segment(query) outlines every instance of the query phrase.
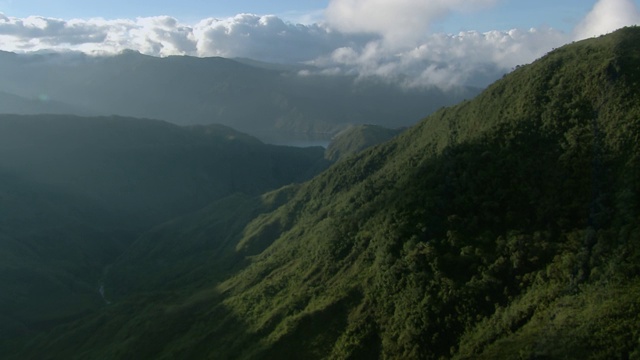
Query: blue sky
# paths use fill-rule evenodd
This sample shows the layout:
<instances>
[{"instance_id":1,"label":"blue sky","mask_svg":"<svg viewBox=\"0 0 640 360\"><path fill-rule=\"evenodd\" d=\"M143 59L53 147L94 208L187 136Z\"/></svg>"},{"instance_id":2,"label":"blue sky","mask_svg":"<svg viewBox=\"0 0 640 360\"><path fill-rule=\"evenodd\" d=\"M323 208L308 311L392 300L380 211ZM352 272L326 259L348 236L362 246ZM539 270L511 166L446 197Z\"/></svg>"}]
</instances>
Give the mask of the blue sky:
<instances>
[{"instance_id":1,"label":"blue sky","mask_svg":"<svg viewBox=\"0 0 640 360\"><path fill-rule=\"evenodd\" d=\"M472 30L486 31L493 30L502 30L516 28L550 27L565 31L571 31L577 24L591 9L596 1L580 0L541 0L535 1L511 0L509 1L501 1L495 6L479 12L463 13L458 13L443 21L442 25L436 26L436 29L449 32L461 30L467 31ZM635 1L640 4L640 0Z\"/></svg>"},{"instance_id":2,"label":"blue sky","mask_svg":"<svg viewBox=\"0 0 640 360\"><path fill-rule=\"evenodd\" d=\"M303 63L314 65L321 74L350 74L409 79L408 86L433 85L448 87L462 83L483 85L517 65L529 63L554 48L570 42L610 32L622 26L640 24L640 0L295 0L230 0L222 1L200 0L118 0L102 1L80 0L0 0L0 50L20 52L47 51L81 52L92 55L108 55L131 49L153 56L173 55L239 57L279 63Z\"/></svg>"},{"instance_id":3,"label":"blue sky","mask_svg":"<svg viewBox=\"0 0 640 360\"><path fill-rule=\"evenodd\" d=\"M328 0L281 0L275 1L253 0L226 0L222 1L200 0L108 0L95 1L87 0L0 0L0 10L7 15L22 17L37 15L69 19L76 18L102 17L110 19L143 17L163 15L169 15L185 21L210 17L229 17L240 13L269 14L284 14L288 12L309 12L320 10L326 7Z\"/></svg>"},{"instance_id":4,"label":"blue sky","mask_svg":"<svg viewBox=\"0 0 640 360\"><path fill-rule=\"evenodd\" d=\"M273 14L290 21L305 20L305 14L310 15L306 18L317 19L328 4L329 0L228 0L222 1L200 0L118 0L102 1L80 0L0 0L0 11L8 16L24 17L35 15L67 19L101 17L109 19L142 17L168 15L187 23L194 23L204 18L213 17L228 17L242 13L249 13L261 15ZM589 11L596 1L582 0L540 0L534 1L512 0L500 0L488 8L477 12L457 12L433 25L434 31L454 32L465 30L477 30L482 31L537 27L551 27L565 31L570 31ZM640 0L634 0L635 4L640 6Z\"/></svg>"}]
</instances>

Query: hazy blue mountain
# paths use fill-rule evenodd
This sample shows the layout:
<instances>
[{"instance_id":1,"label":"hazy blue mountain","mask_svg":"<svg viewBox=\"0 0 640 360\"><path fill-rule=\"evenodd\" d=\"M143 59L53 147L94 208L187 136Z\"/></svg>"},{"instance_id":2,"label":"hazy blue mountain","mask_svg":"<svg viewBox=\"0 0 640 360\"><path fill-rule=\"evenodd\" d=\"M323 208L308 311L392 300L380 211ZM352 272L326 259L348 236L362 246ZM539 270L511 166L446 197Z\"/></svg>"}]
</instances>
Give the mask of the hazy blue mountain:
<instances>
[{"instance_id":1,"label":"hazy blue mountain","mask_svg":"<svg viewBox=\"0 0 640 360\"><path fill-rule=\"evenodd\" d=\"M224 124L271 142L286 143L290 141L328 139L349 124L365 123L396 127L409 125L439 108L475 96L477 89L461 88L447 92L437 89L404 89L380 80L340 76L299 75L300 67L264 64L247 60L236 61L222 58L200 58L181 56L162 58L146 56L130 50L119 55L107 57L92 57L76 53L58 54L26 54L0 53L0 68L4 72L0 90L30 99L46 99L67 104L100 115L119 115L160 119L179 124Z\"/></svg>"},{"instance_id":2,"label":"hazy blue mountain","mask_svg":"<svg viewBox=\"0 0 640 360\"><path fill-rule=\"evenodd\" d=\"M27 98L1 91L0 92L0 114L66 114L91 115L90 112L74 106L60 102L50 100L47 96L42 96L38 98Z\"/></svg>"},{"instance_id":3,"label":"hazy blue mountain","mask_svg":"<svg viewBox=\"0 0 640 360\"><path fill-rule=\"evenodd\" d=\"M291 72L297 72L306 70L309 71L319 71L318 68L310 65L302 64L271 63L247 58L233 58L232 60L236 61L240 63L254 67L280 71Z\"/></svg>"}]
</instances>

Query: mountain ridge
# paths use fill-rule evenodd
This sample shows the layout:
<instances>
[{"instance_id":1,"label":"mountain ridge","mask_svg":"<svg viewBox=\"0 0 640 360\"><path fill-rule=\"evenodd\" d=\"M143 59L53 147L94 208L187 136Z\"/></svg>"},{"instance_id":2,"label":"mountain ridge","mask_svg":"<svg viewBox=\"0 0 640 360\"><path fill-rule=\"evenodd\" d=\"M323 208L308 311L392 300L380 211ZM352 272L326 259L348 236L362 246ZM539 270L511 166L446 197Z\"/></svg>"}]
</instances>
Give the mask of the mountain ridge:
<instances>
[{"instance_id":1,"label":"mountain ridge","mask_svg":"<svg viewBox=\"0 0 640 360\"><path fill-rule=\"evenodd\" d=\"M285 143L292 140L326 139L349 124L370 123L395 127L411 124L437 108L477 94L477 89L464 88L449 93L435 88L426 89L420 88L410 89L372 78L359 79L353 76L300 75L298 70L221 58L200 58L185 56L173 56L158 58L130 51L118 55L105 57L93 57L81 54L23 54L1 53L0 64L6 72L0 90L30 99L46 98L82 109L92 115L114 115L159 119L182 125L221 123L270 142ZM386 108L379 105L383 101L392 100Z\"/></svg>"},{"instance_id":2,"label":"mountain ridge","mask_svg":"<svg viewBox=\"0 0 640 360\"><path fill-rule=\"evenodd\" d=\"M409 359L543 357L633 358L640 354L637 330L640 326L639 298L640 188L640 95L636 89L640 75L640 29L634 27L562 47L498 80L475 99L438 111L389 141L346 158L308 181L257 197L225 199L226 208L250 204L234 225L225 228L226 217L217 206L164 227L161 233L150 233L131 256L124 256L105 286L118 294L118 282L149 249L186 245L177 258L162 250L164 262L153 271L161 279L149 288L133 285L117 296L112 306L36 338L16 356L36 358L41 354L55 354L60 358L87 356L98 358L262 358L405 358ZM177 282L164 289L162 277L177 274ZM230 273L221 273L218 264L226 262ZM210 251L219 245L228 250L221 253ZM205 243L209 251L201 252L197 245Z\"/></svg>"}]
</instances>

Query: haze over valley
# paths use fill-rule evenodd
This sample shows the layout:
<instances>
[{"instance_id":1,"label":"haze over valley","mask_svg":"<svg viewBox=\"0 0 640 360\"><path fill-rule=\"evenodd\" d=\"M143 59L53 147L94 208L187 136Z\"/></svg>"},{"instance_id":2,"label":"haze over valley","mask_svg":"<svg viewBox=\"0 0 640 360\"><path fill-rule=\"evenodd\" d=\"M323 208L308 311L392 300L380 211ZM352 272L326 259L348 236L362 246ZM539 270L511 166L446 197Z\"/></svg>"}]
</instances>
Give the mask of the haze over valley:
<instances>
[{"instance_id":1,"label":"haze over valley","mask_svg":"<svg viewBox=\"0 0 640 360\"><path fill-rule=\"evenodd\" d=\"M407 88L378 79L359 79L354 76L341 75L331 76L313 75L301 76L295 66L284 66L274 69L267 64L216 58L201 58L177 56L158 58L127 50L118 56L94 57L76 53L68 54L28 54L0 53L0 65L5 73L0 89L0 111L7 113L33 114L48 113L87 115L115 115L163 120L182 125L207 124L223 124L273 143L289 143L306 141L329 141L333 135L351 125L367 123L392 127L408 126L439 108L477 95L479 88L461 87L446 91L438 88Z\"/></svg>"}]
</instances>

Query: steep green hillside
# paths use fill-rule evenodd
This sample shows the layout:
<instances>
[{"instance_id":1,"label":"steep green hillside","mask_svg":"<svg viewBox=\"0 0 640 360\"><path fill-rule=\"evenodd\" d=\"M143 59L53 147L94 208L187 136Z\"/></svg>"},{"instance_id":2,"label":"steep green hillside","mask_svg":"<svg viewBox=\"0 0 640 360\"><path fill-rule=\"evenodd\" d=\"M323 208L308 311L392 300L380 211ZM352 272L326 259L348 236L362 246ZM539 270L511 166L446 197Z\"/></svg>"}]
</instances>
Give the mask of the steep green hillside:
<instances>
[{"instance_id":1,"label":"steep green hillside","mask_svg":"<svg viewBox=\"0 0 640 360\"><path fill-rule=\"evenodd\" d=\"M328 147L325 153L325 157L330 160L335 161L360 152L369 147L379 144L392 138L402 132L404 129L390 129L379 126L371 125L359 125L352 126L335 135Z\"/></svg>"},{"instance_id":2,"label":"steep green hillside","mask_svg":"<svg viewBox=\"0 0 640 360\"><path fill-rule=\"evenodd\" d=\"M257 198L228 199L225 207L238 215L236 222L221 215L218 207L185 219L147 234L117 263L121 274L133 273L134 281L117 290L123 274L105 284L120 297L104 310L41 335L19 351L14 349L15 358L105 359L124 358L346 359L531 358L637 358L640 354L640 249L640 28L628 28L604 37L582 41L556 50L496 82L475 99L438 112L392 140L340 162L308 182ZM151 286L147 288L133 265L137 262L160 269L161 277L149 275ZM187 260L192 259L196 272L189 276ZM179 259L171 255L174 250L182 253Z\"/></svg>"}]
</instances>

